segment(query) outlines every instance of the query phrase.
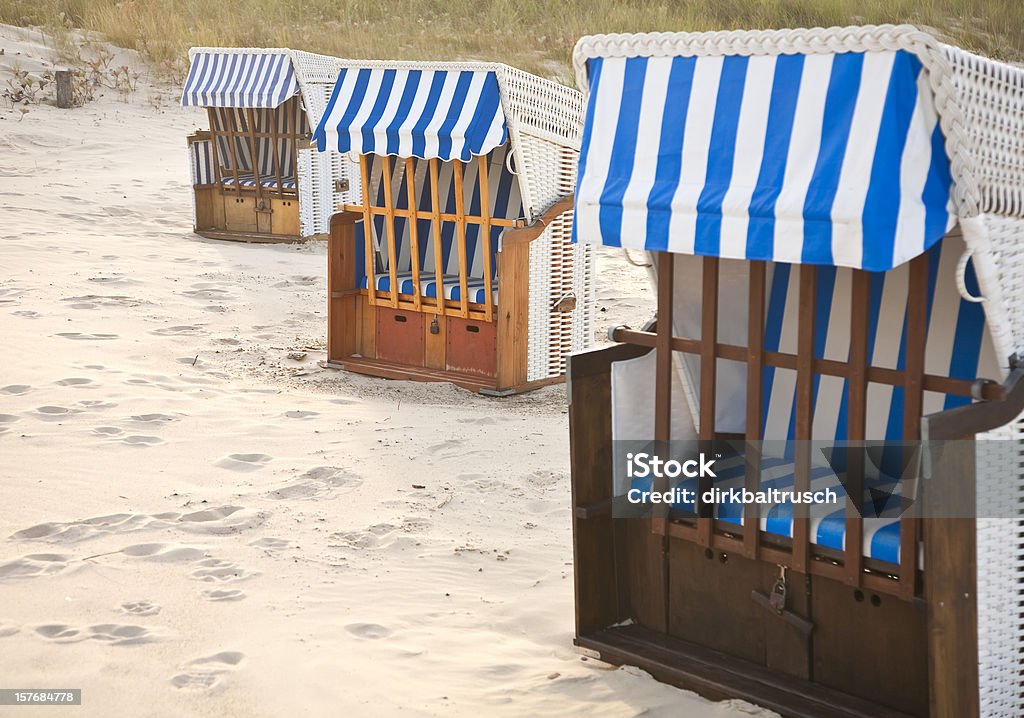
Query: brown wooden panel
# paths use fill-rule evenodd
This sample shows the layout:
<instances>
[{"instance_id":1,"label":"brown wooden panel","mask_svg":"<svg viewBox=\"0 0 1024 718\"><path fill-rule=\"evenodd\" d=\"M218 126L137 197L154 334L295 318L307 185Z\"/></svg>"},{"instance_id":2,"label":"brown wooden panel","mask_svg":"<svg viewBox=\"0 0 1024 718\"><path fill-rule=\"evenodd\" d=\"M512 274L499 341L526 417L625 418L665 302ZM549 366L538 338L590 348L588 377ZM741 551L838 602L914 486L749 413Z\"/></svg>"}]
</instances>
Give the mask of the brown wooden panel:
<instances>
[{"instance_id":1,"label":"brown wooden panel","mask_svg":"<svg viewBox=\"0 0 1024 718\"><path fill-rule=\"evenodd\" d=\"M297 199L288 199L272 198L270 201L272 213L272 219L271 230L273 234L283 235L300 236L300 228L299 203Z\"/></svg>"},{"instance_id":2,"label":"brown wooden panel","mask_svg":"<svg viewBox=\"0 0 1024 718\"><path fill-rule=\"evenodd\" d=\"M424 366L424 344L423 340L424 324L424 314L402 310L396 310L378 305L376 309L376 358L415 367Z\"/></svg>"},{"instance_id":3,"label":"brown wooden panel","mask_svg":"<svg viewBox=\"0 0 1024 718\"><path fill-rule=\"evenodd\" d=\"M812 577L811 613L814 618L813 649L813 675L816 682L915 716L928 716L928 661L926 647L925 613L915 604L853 587L826 578Z\"/></svg>"},{"instance_id":4,"label":"brown wooden panel","mask_svg":"<svg viewBox=\"0 0 1024 718\"><path fill-rule=\"evenodd\" d=\"M497 372L497 337L496 324L492 322L468 320L455 317L448 317L446 332L446 361L448 370L462 373L493 377Z\"/></svg>"},{"instance_id":5,"label":"brown wooden panel","mask_svg":"<svg viewBox=\"0 0 1024 718\"><path fill-rule=\"evenodd\" d=\"M751 599L751 590L768 591L772 584L771 565L715 551L684 541L672 538L670 546L669 631L670 635L762 665L766 664L765 622L776 619Z\"/></svg>"},{"instance_id":6,"label":"brown wooden panel","mask_svg":"<svg viewBox=\"0 0 1024 718\"><path fill-rule=\"evenodd\" d=\"M273 211L271 205L270 199L262 197L257 197L256 202L256 210L257 232L265 234L272 234L272 225Z\"/></svg>"},{"instance_id":7,"label":"brown wooden panel","mask_svg":"<svg viewBox=\"0 0 1024 718\"><path fill-rule=\"evenodd\" d=\"M448 323L445 319L433 314L424 317L424 335L425 355L424 366L434 369L446 369L447 365L446 358L446 340Z\"/></svg>"},{"instance_id":8,"label":"brown wooden panel","mask_svg":"<svg viewBox=\"0 0 1024 718\"><path fill-rule=\"evenodd\" d=\"M497 379L500 388L510 388L526 383L527 371L529 334L529 242L513 238L503 240L498 256L498 306L497 310L498 352Z\"/></svg>"},{"instance_id":9,"label":"brown wooden panel","mask_svg":"<svg viewBox=\"0 0 1024 718\"><path fill-rule=\"evenodd\" d=\"M231 194L223 196L225 227L228 231L257 232L256 200L255 196L239 196Z\"/></svg>"},{"instance_id":10,"label":"brown wooden panel","mask_svg":"<svg viewBox=\"0 0 1024 718\"><path fill-rule=\"evenodd\" d=\"M360 351L357 295L355 291L356 257L355 237L353 219L351 215L340 214L333 216L327 250L328 258L327 285L328 293L328 361L338 361Z\"/></svg>"},{"instance_id":11,"label":"brown wooden panel","mask_svg":"<svg viewBox=\"0 0 1024 718\"><path fill-rule=\"evenodd\" d=\"M220 216L223 217L223 205L216 187L194 187L195 201L195 210L194 229L198 231L210 229L223 229L223 223L218 225L217 220L218 213L216 207L220 205Z\"/></svg>"}]
</instances>

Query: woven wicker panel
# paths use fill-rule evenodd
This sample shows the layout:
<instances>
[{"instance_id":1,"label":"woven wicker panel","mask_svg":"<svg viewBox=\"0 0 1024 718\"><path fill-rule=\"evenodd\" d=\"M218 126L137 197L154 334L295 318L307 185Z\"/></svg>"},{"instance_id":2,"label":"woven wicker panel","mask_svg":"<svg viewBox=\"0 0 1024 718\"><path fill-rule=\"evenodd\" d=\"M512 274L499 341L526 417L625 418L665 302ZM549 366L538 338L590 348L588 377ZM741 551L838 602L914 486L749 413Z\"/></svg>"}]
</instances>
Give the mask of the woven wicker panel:
<instances>
[{"instance_id":1,"label":"woven wicker panel","mask_svg":"<svg viewBox=\"0 0 1024 718\"><path fill-rule=\"evenodd\" d=\"M943 46L943 52L951 67L951 78L957 93L960 110L964 118L964 129L969 139L968 150L974 161L973 172L980 186L982 211L1005 215L1024 216L1024 69L997 62L948 46Z\"/></svg>"},{"instance_id":2,"label":"woven wicker panel","mask_svg":"<svg viewBox=\"0 0 1024 718\"><path fill-rule=\"evenodd\" d=\"M979 435L978 478L977 567L979 686L981 714L987 718L1018 718L1024 714L1024 664L1020 649L1024 644L1024 595L1021 588L1024 583L1024 519L1020 518L1024 503L1024 483L1019 480L1024 471L1024 417L989 434ZM1012 511L1019 518L1006 518Z\"/></svg>"}]
</instances>

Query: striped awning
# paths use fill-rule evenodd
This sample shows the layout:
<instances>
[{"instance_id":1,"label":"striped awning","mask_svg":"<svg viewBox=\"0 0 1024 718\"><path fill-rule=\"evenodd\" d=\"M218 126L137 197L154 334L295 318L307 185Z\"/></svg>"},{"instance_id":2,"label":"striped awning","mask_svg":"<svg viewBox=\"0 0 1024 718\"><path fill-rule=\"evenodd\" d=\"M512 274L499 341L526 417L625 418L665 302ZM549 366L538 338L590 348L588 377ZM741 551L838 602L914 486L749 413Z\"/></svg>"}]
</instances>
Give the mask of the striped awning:
<instances>
[{"instance_id":1,"label":"striped awning","mask_svg":"<svg viewBox=\"0 0 1024 718\"><path fill-rule=\"evenodd\" d=\"M931 89L919 58L904 51L835 54L673 57L592 57L586 59L590 90L580 157L574 233L575 240L613 246L734 258L887 270L925 252L956 223L950 199L951 177Z\"/></svg>"},{"instance_id":2,"label":"striped awning","mask_svg":"<svg viewBox=\"0 0 1024 718\"><path fill-rule=\"evenodd\" d=\"M469 160L473 156L485 154L505 143L508 135L496 74L492 71L365 67L349 67L341 70L327 107L314 135L318 150L336 149L343 153L389 155L409 157Z\"/></svg>"},{"instance_id":3,"label":"striped awning","mask_svg":"<svg viewBox=\"0 0 1024 718\"><path fill-rule=\"evenodd\" d=\"M199 51L192 53L190 69L185 84L181 101L182 106L213 107L272 108L280 105L298 92L299 88L290 57L282 52L237 52Z\"/></svg>"}]
</instances>

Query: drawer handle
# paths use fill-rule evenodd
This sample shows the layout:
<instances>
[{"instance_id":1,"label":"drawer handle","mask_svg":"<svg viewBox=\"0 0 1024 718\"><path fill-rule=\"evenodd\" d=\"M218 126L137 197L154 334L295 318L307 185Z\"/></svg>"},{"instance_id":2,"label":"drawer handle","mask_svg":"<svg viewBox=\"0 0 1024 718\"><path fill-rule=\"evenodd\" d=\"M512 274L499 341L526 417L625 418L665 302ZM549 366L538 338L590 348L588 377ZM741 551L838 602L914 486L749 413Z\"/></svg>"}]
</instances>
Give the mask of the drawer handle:
<instances>
[{"instance_id":1,"label":"drawer handle","mask_svg":"<svg viewBox=\"0 0 1024 718\"><path fill-rule=\"evenodd\" d=\"M469 332L478 333L480 330L478 326L474 325L466 325L466 330Z\"/></svg>"},{"instance_id":2,"label":"drawer handle","mask_svg":"<svg viewBox=\"0 0 1024 718\"><path fill-rule=\"evenodd\" d=\"M401 323L407 322L407 317L406 317L402 315L395 315L393 319L397 322L403 322Z\"/></svg>"}]
</instances>

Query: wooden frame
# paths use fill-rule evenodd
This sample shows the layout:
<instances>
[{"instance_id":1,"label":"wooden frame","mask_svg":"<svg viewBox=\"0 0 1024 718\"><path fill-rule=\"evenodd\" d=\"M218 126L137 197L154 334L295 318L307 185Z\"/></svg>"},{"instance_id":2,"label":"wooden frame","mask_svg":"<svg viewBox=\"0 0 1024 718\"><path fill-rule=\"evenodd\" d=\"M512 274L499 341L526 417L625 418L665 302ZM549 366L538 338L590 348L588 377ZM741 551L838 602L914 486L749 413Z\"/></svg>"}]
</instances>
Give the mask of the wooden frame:
<instances>
[{"instance_id":1,"label":"wooden frame","mask_svg":"<svg viewBox=\"0 0 1024 718\"><path fill-rule=\"evenodd\" d=\"M530 245L556 217L572 209L572 196L560 199L528 227L522 220L492 217L485 211L477 215L467 214L462 201L462 163L455 160L454 179L457 200L455 213L441 212L438 159L429 160L426 177L428 188L417 187L413 177L413 159L383 158L383 205L376 205L370 198L370 162L366 156L359 157L363 204L345 204L343 210L333 216L328 251L329 273L328 366L389 378L451 382L469 390L501 395L523 391L561 379L528 382ZM369 288L356 286L356 224L368 227L375 217L383 217L388 259L396 256L395 218L411 220L409 240L413 266L412 293L376 289L375 275L388 274L390 287L398 289L396 262L384 261L371 231L362 231L363 270ZM425 315L422 336L408 333L406 341L421 343L423 349L404 356L417 356L416 364L396 360L379 341L381 322L418 323L419 315ZM497 288L498 302L469 302L466 227L472 223L481 226L485 296L492 297ZM445 299L440 222L454 222L460 269L460 299ZM437 297L422 297L419 258L422 240L432 244ZM404 163L408 209L397 208L392 185L399 161ZM491 265L490 226L505 227L495 266ZM486 157L479 157L481 206L489 208ZM415 220L432 220L430 237L420 236ZM413 209L423 192L430 192L429 210Z\"/></svg>"},{"instance_id":2,"label":"wooden frame","mask_svg":"<svg viewBox=\"0 0 1024 718\"><path fill-rule=\"evenodd\" d=\"M795 355L764 349L765 263L750 262L748 347L725 344L717 340L718 260L704 258L701 337L677 337L672 330L674 260L664 252L658 256L658 324L652 333L619 328L612 335L621 345L576 356L570 362L570 418L578 645L609 662L635 664L661 678L713 698L742 698L790 716L824 718L920 716L970 718L978 715L975 519L903 518L899 567L861 556L862 520L855 510L847 511L845 550L826 550L811 543L804 516L795 515L793 540L777 542L760 532L756 508L746 507L744 527L716 520L698 505L696 517L615 518L612 513L611 364L655 350L655 441L670 437L672 352L679 351L701 356L698 439L724 438L714 427L715 366L719 358L747 363L747 446L762 439L762 370L767 365L795 370L795 437L809 439L814 409L811 391L814 375L846 377L849 440L864 439L868 385L875 382L904 389L903 435L907 439L967 439L1010 421L1024 411L1024 369L1015 370L1004 384L953 379L925 373L927 258L920 257L910 262L907 321L908 349L902 371L870 366L867 353L868 273L853 270L849 362L814 358L815 268L802 266ZM973 507L973 460L964 450L956 460L936 468L928 489L955 495L960 506ZM980 397L985 401L922 418L923 391ZM765 610L755 594L769 595L780 567L788 568L786 616ZM752 489L760 484L760 456L748 454L744 485ZM809 486L809 461L796 452L797 489ZM924 571L917 561L919 541L923 544ZM849 470L855 475L864 468L852 461Z\"/></svg>"}]
</instances>

